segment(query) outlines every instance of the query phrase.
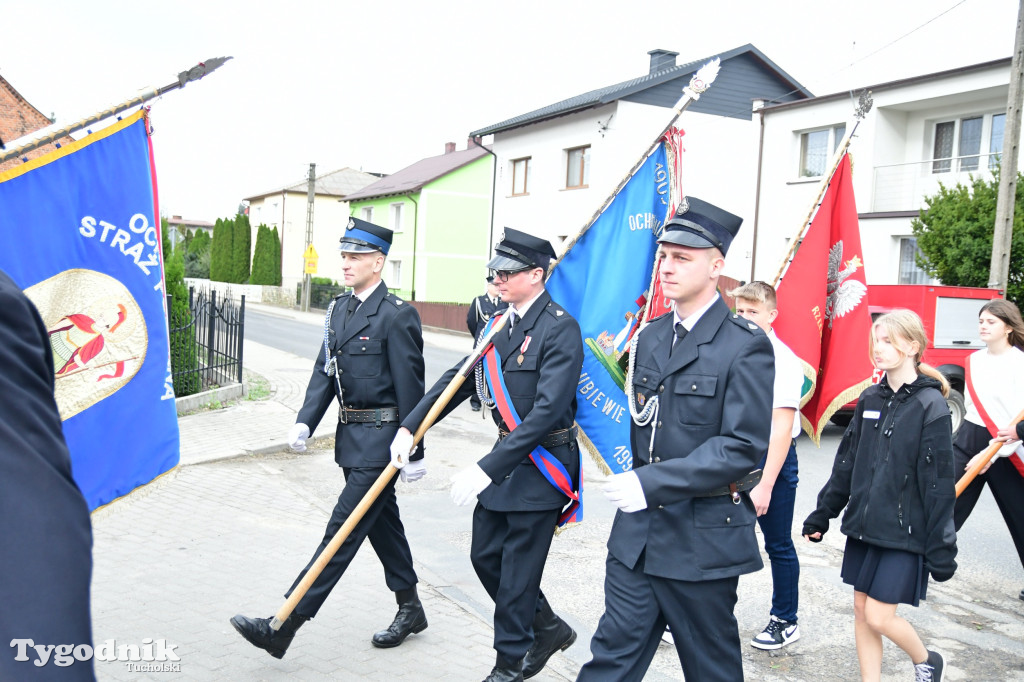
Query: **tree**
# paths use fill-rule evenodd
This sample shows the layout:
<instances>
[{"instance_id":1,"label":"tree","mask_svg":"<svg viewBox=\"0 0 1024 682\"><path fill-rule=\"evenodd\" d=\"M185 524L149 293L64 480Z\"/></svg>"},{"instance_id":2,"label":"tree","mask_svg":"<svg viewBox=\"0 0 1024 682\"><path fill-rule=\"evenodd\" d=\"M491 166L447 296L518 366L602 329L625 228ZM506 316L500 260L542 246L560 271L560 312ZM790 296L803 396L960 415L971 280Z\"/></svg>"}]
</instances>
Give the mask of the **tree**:
<instances>
[{"instance_id":1,"label":"tree","mask_svg":"<svg viewBox=\"0 0 1024 682\"><path fill-rule=\"evenodd\" d=\"M282 245L276 224L271 231L273 237L272 241L275 251L274 260L276 264L276 285L280 286L282 282L282 277L281 273L282 267Z\"/></svg>"},{"instance_id":2,"label":"tree","mask_svg":"<svg viewBox=\"0 0 1024 682\"><path fill-rule=\"evenodd\" d=\"M184 249L178 249L172 256L169 235L166 228L163 233L165 293L172 298L169 312L170 346L172 373L182 372L194 368L196 364L198 350L191 327L192 315L189 305L188 289L184 281ZM175 397L190 395L200 390L200 382L197 373L180 374L174 378Z\"/></svg>"},{"instance_id":3,"label":"tree","mask_svg":"<svg viewBox=\"0 0 1024 682\"><path fill-rule=\"evenodd\" d=\"M250 277L251 229L248 216L239 213L233 220L233 235L231 261L231 282L241 284L247 283Z\"/></svg>"},{"instance_id":4,"label":"tree","mask_svg":"<svg viewBox=\"0 0 1024 682\"><path fill-rule=\"evenodd\" d=\"M206 230L197 230L195 234L190 241L184 259L186 277L206 279L210 277L210 256L211 238Z\"/></svg>"},{"instance_id":5,"label":"tree","mask_svg":"<svg viewBox=\"0 0 1024 682\"><path fill-rule=\"evenodd\" d=\"M264 223L257 228L257 237L253 259L250 283L265 285L280 285L281 279L279 252L279 242L277 244L276 229L272 232Z\"/></svg>"},{"instance_id":6,"label":"tree","mask_svg":"<svg viewBox=\"0 0 1024 682\"><path fill-rule=\"evenodd\" d=\"M946 285L983 287L988 286L999 179L997 171L989 182L972 176L968 185L958 184L952 188L941 185L938 193L925 199L926 206L912 222L912 229L923 257L919 261L919 265ZM1024 302L1024 175L1019 173L1015 203L1013 231L1006 298L1020 305Z\"/></svg>"},{"instance_id":7,"label":"tree","mask_svg":"<svg viewBox=\"0 0 1024 682\"><path fill-rule=\"evenodd\" d=\"M222 219L218 218L215 223L211 247L210 270L210 280L232 282L232 263L233 219Z\"/></svg>"}]
</instances>

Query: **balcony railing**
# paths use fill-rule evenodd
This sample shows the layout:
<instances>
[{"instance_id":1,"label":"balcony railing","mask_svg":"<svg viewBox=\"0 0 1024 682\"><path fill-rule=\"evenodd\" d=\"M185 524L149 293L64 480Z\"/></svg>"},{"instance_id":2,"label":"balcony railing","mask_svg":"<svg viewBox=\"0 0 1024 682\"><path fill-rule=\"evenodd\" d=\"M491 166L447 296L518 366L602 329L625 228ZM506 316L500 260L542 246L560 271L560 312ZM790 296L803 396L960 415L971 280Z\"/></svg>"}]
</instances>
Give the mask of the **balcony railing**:
<instances>
[{"instance_id":1,"label":"balcony railing","mask_svg":"<svg viewBox=\"0 0 1024 682\"><path fill-rule=\"evenodd\" d=\"M940 183L947 187L970 183L970 177L991 179L993 169L998 168L1000 153L993 153L928 160L899 164L876 166L874 170L871 208L871 212L912 211L924 208L924 198L938 193Z\"/></svg>"}]
</instances>

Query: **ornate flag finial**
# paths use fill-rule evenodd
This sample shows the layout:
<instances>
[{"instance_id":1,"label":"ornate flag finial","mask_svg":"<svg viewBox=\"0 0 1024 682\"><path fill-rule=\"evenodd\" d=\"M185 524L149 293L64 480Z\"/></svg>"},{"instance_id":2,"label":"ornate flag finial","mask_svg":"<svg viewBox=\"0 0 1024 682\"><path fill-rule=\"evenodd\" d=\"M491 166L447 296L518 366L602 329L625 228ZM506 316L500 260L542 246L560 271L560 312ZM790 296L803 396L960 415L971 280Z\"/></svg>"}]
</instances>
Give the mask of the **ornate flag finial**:
<instances>
[{"instance_id":1,"label":"ornate flag finial","mask_svg":"<svg viewBox=\"0 0 1024 682\"><path fill-rule=\"evenodd\" d=\"M873 104L872 91L866 90L862 90L858 98L858 103L855 112L855 117L859 120L863 120L872 108Z\"/></svg>"},{"instance_id":2,"label":"ornate flag finial","mask_svg":"<svg viewBox=\"0 0 1024 682\"><path fill-rule=\"evenodd\" d=\"M706 91L716 79L720 69L721 58L716 57L698 70L691 79L689 84L682 91L696 101L700 96Z\"/></svg>"}]
</instances>

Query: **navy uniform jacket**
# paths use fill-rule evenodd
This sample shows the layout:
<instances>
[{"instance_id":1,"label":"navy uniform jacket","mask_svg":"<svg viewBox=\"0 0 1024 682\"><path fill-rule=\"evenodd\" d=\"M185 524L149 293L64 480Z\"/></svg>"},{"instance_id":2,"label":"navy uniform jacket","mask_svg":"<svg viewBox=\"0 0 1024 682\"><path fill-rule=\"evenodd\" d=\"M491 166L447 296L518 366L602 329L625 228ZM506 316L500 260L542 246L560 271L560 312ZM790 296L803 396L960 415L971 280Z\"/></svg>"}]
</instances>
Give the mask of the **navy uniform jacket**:
<instances>
[{"instance_id":1,"label":"navy uniform jacket","mask_svg":"<svg viewBox=\"0 0 1024 682\"><path fill-rule=\"evenodd\" d=\"M495 346L501 358L505 382L521 423L508 437L495 443L491 451L479 460L479 465L493 482L477 498L484 508L498 512L551 510L562 507L570 501L546 480L529 458L529 453L552 431L571 428L574 422L576 395L583 359L582 339L578 323L544 291L530 307L523 319L516 322L510 338L506 328L496 335ZM403 426L414 432L436 400L461 368L463 361L443 375L416 408L403 421ZM578 447L575 442L548 449L564 466L574 482L578 480L580 467ZM476 390L471 379L464 382L438 419L446 415ZM503 422L496 408L491 417L502 428ZM525 353L520 351L528 335L530 340ZM521 353L524 362L517 362Z\"/></svg>"},{"instance_id":2,"label":"navy uniform jacket","mask_svg":"<svg viewBox=\"0 0 1024 682\"><path fill-rule=\"evenodd\" d=\"M36 308L7 275L0 271L0 517L4 525L0 538L0 601L4 608L0 618L0 680L95 680L92 661L76 661L68 667L55 667L52 657L45 667L36 667L37 653L28 648L29 661L16 662L17 648L8 646L13 639L32 639L35 644L92 644L90 614L91 526L87 504L71 475L71 462L54 396L54 371L48 334Z\"/></svg>"},{"instance_id":3,"label":"navy uniform jacket","mask_svg":"<svg viewBox=\"0 0 1024 682\"><path fill-rule=\"evenodd\" d=\"M401 421L421 399L424 391L424 369L422 333L419 316L415 308L388 292L383 281L358 308L346 326L345 319L351 292L336 297L330 325L328 347L332 356L336 357L346 407L360 409L397 406ZM341 467L385 467L390 461L389 447L398 429L398 422L387 423L378 429L374 423L350 423L344 426L338 421L336 430L335 459ZM321 343L297 422L306 424L312 434L336 395L336 379L325 374L323 342ZM420 459L423 455L422 442L411 459Z\"/></svg>"},{"instance_id":4,"label":"navy uniform jacket","mask_svg":"<svg viewBox=\"0 0 1024 682\"><path fill-rule=\"evenodd\" d=\"M632 568L646 547L644 573L672 579L691 581L723 579L758 570L763 566L754 531L756 512L746 493L736 505L729 496L694 497L735 481L755 469L768 444L772 412L774 353L769 339L758 326L734 315L720 298L702 316L670 358L674 318L670 313L653 320L639 337L632 381L635 409L657 394L660 402L653 455L648 452L654 420L646 426L631 425L632 466L641 483L649 507L634 513L617 512L608 544L610 555Z\"/></svg>"},{"instance_id":5,"label":"navy uniform jacket","mask_svg":"<svg viewBox=\"0 0 1024 682\"><path fill-rule=\"evenodd\" d=\"M477 339L480 332L486 325L490 318L497 314L502 312L508 308L508 304L499 300L497 304L493 304L488 296L485 294L476 298L470 305L467 314L467 327L474 340Z\"/></svg>"}]
</instances>

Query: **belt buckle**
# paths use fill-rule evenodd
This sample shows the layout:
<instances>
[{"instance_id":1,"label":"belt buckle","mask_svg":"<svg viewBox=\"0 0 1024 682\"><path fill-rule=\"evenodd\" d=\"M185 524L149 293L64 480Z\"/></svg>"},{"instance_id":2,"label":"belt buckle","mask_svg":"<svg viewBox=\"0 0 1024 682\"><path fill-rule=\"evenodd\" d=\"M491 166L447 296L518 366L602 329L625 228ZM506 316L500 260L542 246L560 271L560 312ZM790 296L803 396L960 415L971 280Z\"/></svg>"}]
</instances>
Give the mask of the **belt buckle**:
<instances>
[{"instance_id":1,"label":"belt buckle","mask_svg":"<svg viewBox=\"0 0 1024 682\"><path fill-rule=\"evenodd\" d=\"M733 504L736 505L740 504L741 498L736 483L729 483L729 493Z\"/></svg>"},{"instance_id":2,"label":"belt buckle","mask_svg":"<svg viewBox=\"0 0 1024 682\"><path fill-rule=\"evenodd\" d=\"M339 420L341 424L346 425L348 424L348 420L347 411L345 407L341 405L339 416Z\"/></svg>"}]
</instances>

